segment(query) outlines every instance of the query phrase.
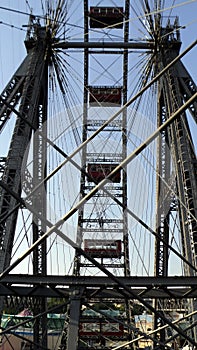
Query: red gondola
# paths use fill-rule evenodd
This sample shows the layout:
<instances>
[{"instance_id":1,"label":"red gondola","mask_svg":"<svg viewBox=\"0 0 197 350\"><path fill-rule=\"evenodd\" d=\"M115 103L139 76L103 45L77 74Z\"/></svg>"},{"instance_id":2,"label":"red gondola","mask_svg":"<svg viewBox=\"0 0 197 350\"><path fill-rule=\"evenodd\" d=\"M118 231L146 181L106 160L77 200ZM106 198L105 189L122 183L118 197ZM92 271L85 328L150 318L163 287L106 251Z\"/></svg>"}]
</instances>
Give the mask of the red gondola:
<instances>
[{"instance_id":1,"label":"red gondola","mask_svg":"<svg viewBox=\"0 0 197 350\"><path fill-rule=\"evenodd\" d=\"M90 176L97 182L99 182L106 178L118 165L119 164L109 164L105 163L99 164L96 163L92 164L90 163L89 162L87 171ZM121 179L121 174L120 170L116 172L116 173L110 180L115 183L120 183ZM92 180L88 179L89 182Z\"/></svg>"},{"instance_id":2,"label":"red gondola","mask_svg":"<svg viewBox=\"0 0 197 350\"><path fill-rule=\"evenodd\" d=\"M94 87L90 86L89 89L89 100L90 106L94 107L105 106L106 104L109 106L120 106L122 102L122 88L120 87L116 87L102 86Z\"/></svg>"},{"instance_id":3,"label":"red gondola","mask_svg":"<svg viewBox=\"0 0 197 350\"><path fill-rule=\"evenodd\" d=\"M123 22L124 18L123 7L90 7L89 15L90 19L90 28L105 28L111 26L116 29L120 29L123 28Z\"/></svg>"},{"instance_id":4,"label":"red gondola","mask_svg":"<svg viewBox=\"0 0 197 350\"><path fill-rule=\"evenodd\" d=\"M121 257L121 240L93 240L85 239L84 242L84 251L90 254L91 256L101 258L116 258Z\"/></svg>"}]
</instances>

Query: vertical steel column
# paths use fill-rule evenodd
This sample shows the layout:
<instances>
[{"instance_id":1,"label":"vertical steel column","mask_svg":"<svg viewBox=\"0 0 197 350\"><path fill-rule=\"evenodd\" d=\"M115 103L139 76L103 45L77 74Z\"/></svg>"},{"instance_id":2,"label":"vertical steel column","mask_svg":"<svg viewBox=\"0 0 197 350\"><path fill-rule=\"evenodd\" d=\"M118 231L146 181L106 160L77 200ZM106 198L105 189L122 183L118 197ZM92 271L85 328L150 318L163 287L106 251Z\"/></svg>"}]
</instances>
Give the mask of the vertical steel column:
<instances>
[{"instance_id":1,"label":"vertical steel column","mask_svg":"<svg viewBox=\"0 0 197 350\"><path fill-rule=\"evenodd\" d=\"M126 211L124 209L123 218L124 222L123 225L124 229L123 230L124 254L124 260L125 258L124 265L125 265L124 272L125 276L129 276L130 274L129 248L128 235L128 216ZM126 104L127 100L128 80L128 49L124 49L123 58L123 105ZM123 112L122 121L122 151L123 159L126 158L127 154L127 112L126 108ZM124 35L124 42L128 42L129 34L129 12L130 2L131 1L127 0L125 2L125 12ZM127 207L127 169L123 169L123 203L124 207Z\"/></svg>"},{"instance_id":2,"label":"vertical steel column","mask_svg":"<svg viewBox=\"0 0 197 350\"><path fill-rule=\"evenodd\" d=\"M28 147L32 134L33 129L46 121L47 113L47 87L48 62L45 55L47 43L46 28L43 28L36 23L34 26L32 23L33 36L29 42L25 42L28 49L28 54L27 58L21 66L19 70L22 77L23 87L20 97L21 98L19 112L23 118L17 118L13 135L7 159L3 176L3 180L20 198L22 189L21 180L21 171L22 165L25 161L24 157ZM18 207L1 226L1 246L0 259L1 271L3 271L10 263L18 212ZM34 152L39 159L37 165L34 166L34 174L39 182L45 175L45 169L46 148L45 143L40 137L39 142L34 142L37 148ZM46 275L46 250L45 243L34 253L33 264L33 273ZM18 201L1 188L0 211L1 215L5 215L14 209ZM45 197L40 192L32 201L40 211L45 221L46 209ZM34 217L33 220L33 240L35 241L41 233L46 231L45 226ZM47 345L46 320L42 319L42 324L45 336L44 344ZM43 299L39 306L39 312L45 309L45 302ZM39 340L39 327L36 328L34 340ZM13 84L13 89L16 87ZM27 124L25 121L27 118Z\"/></svg>"},{"instance_id":3,"label":"vertical steel column","mask_svg":"<svg viewBox=\"0 0 197 350\"><path fill-rule=\"evenodd\" d=\"M41 86L37 113L36 128L33 138L33 186L35 187L44 180L46 176L47 160L46 138L47 136L47 107L48 85L48 63L44 68ZM33 215L33 242L39 239L46 231L46 225L43 223L46 219L46 185L43 184L35 193L32 199L33 206L36 208L43 220L41 220L35 215ZM33 274L46 276L47 272L46 252L47 248L46 239L42 244L35 249L33 253ZM47 314L44 314L41 318L37 319L34 325L34 335L35 343L40 344L45 347L47 347ZM39 298L34 309L35 314L46 312L46 298ZM37 131L39 130L42 134L42 137ZM42 333L40 334L40 329L42 329Z\"/></svg>"},{"instance_id":4,"label":"vertical steel column","mask_svg":"<svg viewBox=\"0 0 197 350\"><path fill-rule=\"evenodd\" d=\"M162 238L168 243L169 237L170 219L170 215L174 210L173 200L174 196L165 186L166 181L170 187L170 177L172 166L175 171L175 176L176 188L178 200L176 200L180 224L180 232L182 244L182 251L185 256L192 264L196 265L197 239L197 227L195 217L196 217L197 205L195 197L195 193L197 193L197 179L195 175L195 159L196 159L191 141L190 132L185 112L160 136L158 147L157 182L157 206L156 229L158 234L158 238ZM160 80L158 94L159 98L158 103L158 126L163 124L183 103L192 93L188 88L184 91L184 86L183 78L187 81L185 70L182 64L178 62L175 67L171 67ZM162 69L179 54L180 42L180 38L179 33L174 34L166 27L166 34L163 40L163 50L161 45L158 54L159 69ZM168 276L168 251L158 239L155 245L155 272L156 276ZM194 276L194 271L188 265L185 269L186 275ZM164 332L160 334L160 341L165 341L165 334ZM158 325L158 318L155 321L155 329ZM195 110L195 104L192 105L191 110Z\"/></svg>"}]
</instances>

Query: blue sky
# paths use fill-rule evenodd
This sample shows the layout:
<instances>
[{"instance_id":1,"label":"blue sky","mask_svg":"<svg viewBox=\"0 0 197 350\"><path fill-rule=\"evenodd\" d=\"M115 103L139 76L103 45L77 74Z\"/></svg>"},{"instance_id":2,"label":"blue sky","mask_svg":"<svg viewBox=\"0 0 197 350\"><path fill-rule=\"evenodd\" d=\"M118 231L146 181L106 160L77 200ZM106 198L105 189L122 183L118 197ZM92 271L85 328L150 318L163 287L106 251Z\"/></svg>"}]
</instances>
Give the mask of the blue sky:
<instances>
[{"instance_id":1,"label":"blue sky","mask_svg":"<svg viewBox=\"0 0 197 350\"><path fill-rule=\"evenodd\" d=\"M41 5L42 1L38 0L0 0L0 27L0 90L2 91L13 74L26 55L26 50L24 44L24 40L26 33L26 29L23 25L27 25L29 18L28 14L31 8L33 9L33 13L37 15L42 15ZM197 38L197 0L180 0L176 1L168 0L161 3L165 3L164 7L166 10L162 12L165 20L169 16L179 16L180 27L182 26L181 32L182 46L181 51L183 50ZM192 77L196 83L197 80L197 48L195 47L182 59ZM131 31L134 31L138 21L135 18L135 14L131 11L131 16L134 21L130 24ZM197 131L192 119L191 121L194 140L197 139ZM74 15L69 21L77 22L76 16L80 17L79 10L78 13L73 11ZM101 4L111 4L110 0L102 0ZM79 4L79 0L71 2L73 7ZM116 2L120 7L122 4L122 0L116 0ZM98 0L92 0L88 2L94 4L98 3ZM53 4L57 3L57 0L53 0ZM3 9L4 6L7 9Z\"/></svg>"},{"instance_id":2,"label":"blue sky","mask_svg":"<svg viewBox=\"0 0 197 350\"><path fill-rule=\"evenodd\" d=\"M4 10L0 8L0 21L2 21L0 35L0 86L1 90L5 85L25 54L25 49L23 42L25 35L25 28L21 26L28 24L28 16L26 15ZM190 2L192 0L182 1L169 1L165 1L165 8L169 8L174 2L174 6L181 5L172 9L171 14L169 10L162 12L165 17L170 13L172 16L178 15L180 19L180 25L186 28L181 30L182 40L182 50L193 41L196 39L197 27L197 1ZM29 13L29 6L33 9L33 13L38 14L42 14L40 5L42 1L36 0L0 0L0 7L3 7ZM194 48L183 60L187 66L196 82L197 78L196 57L196 48Z\"/></svg>"}]
</instances>

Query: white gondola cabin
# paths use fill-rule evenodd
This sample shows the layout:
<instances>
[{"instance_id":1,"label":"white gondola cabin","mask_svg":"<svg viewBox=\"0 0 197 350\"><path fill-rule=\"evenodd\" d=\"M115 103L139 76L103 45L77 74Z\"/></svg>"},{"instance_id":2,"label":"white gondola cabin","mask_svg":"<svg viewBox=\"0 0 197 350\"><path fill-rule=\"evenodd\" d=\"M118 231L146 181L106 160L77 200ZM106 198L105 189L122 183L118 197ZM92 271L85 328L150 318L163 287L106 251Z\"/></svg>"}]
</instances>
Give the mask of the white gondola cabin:
<instances>
[{"instance_id":1,"label":"white gondola cabin","mask_svg":"<svg viewBox=\"0 0 197 350\"><path fill-rule=\"evenodd\" d=\"M91 256L99 258L120 258L121 256L121 240L102 240L96 239L98 240L85 239L84 242L84 251L91 255Z\"/></svg>"},{"instance_id":2,"label":"white gondola cabin","mask_svg":"<svg viewBox=\"0 0 197 350\"><path fill-rule=\"evenodd\" d=\"M111 27L115 29L119 29L123 28L124 12L123 7L90 7L89 15L90 21L90 28L102 28Z\"/></svg>"}]
</instances>

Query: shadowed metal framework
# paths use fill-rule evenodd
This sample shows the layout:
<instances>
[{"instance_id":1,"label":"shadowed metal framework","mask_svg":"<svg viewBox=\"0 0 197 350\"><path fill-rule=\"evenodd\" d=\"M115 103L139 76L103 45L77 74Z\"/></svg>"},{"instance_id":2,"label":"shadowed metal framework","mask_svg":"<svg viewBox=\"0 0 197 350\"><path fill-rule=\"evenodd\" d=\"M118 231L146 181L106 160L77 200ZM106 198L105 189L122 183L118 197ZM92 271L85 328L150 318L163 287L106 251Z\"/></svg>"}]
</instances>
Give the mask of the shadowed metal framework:
<instances>
[{"instance_id":1,"label":"shadowed metal framework","mask_svg":"<svg viewBox=\"0 0 197 350\"><path fill-rule=\"evenodd\" d=\"M41 313L34 327L34 342L42 348L47 348L46 298L68 298L67 320L63 334L60 348L69 350L113 348L108 343L121 341L121 348L126 349L126 342L132 349L137 347L135 340L138 333L152 340L154 348L166 349L169 341L165 331L159 330L156 337L142 333L135 327L132 309L135 300L154 315L154 329L168 326L180 336L190 344L197 346L195 319L191 321L191 329L187 333L165 315L167 299L187 301L190 312L195 312L196 285L197 225L197 161L187 116L188 111L197 121L197 91L195 83L182 62L180 52L181 42L178 19L169 20L164 28L161 24L160 2L156 2L158 13L152 16L148 2L144 0L144 7L152 39L141 42L133 42L129 36L130 0L125 0L122 7L91 6L90 0L84 0L84 41L61 40L56 37L58 22L52 21L43 27L31 14L25 43L27 51L27 56L12 77L0 97L0 131L2 131L12 114L16 114L16 122L7 157L1 158L0 237L0 295L8 300L25 298L30 301L35 315ZM58 82L61 87L62 82L56 54L59 50L84 49L83 110L81 148L81 164L77 163L73 158L48 138L46 123L48 116L48 102L49 68L53 65L57 75ZM135 215L127 206L127 176L126 165L157 138L156 206L155 229ZM51 146L80 171L80 191L79 202L54 225L47 217L46 199L47 181L51 177L46 171L47 145ZM127 128L127 107L154 84L157 90L157 130L138 147L132 154L128 156L127 141L129 132ZM129 214L135 219L155 237L154 277L136 277L131 275L129 247L128 220ZM47 275L47 238L53 232L60 236L76 250L72 276ZM105 56L107 61L109 56L121 55L122 59L121 67L122 77L121 85L93 85L89 71L93 56ZM15 262L11 262L13 245L19 208L32 212L32 232L34 245ZM147 52L150 57L150 65L138 95L128 99L129 50L139 50ZM120 304L124 310L124 318L103 315L101 310L97 310L100 315L100 330L87 332L83 326L95 327L95 319L83 313L85 307L92 309L101 302L105 303ZM90 141L98 136L104 137L113 132L114 137L121 140L119 149L112 152L103 146L102 150L91 148ZM91 29L108 28L122 32L123 41L91 41ZM182 260L184 265L184 276L172 277L168 274L169 253L170 249ZM170 237L172 219L177 214L179 218L182 252L178 252L171 246ZM14 267L33 251L33 266L32 273L27 275L14 275L10 273ZM77 212L77 234L76 243L61 232L61 225ZM35 134L33 145L33 176L26 171L23 183L21 183L21 169L24 164L32 134ZM115 102L117 110L111 118L93 118L89 108L109 107ZM102 330L106 323L119 325L121 331L112 333ZM110 213L106 207L113 202L114 211ZM112 16L114 10L118 11L119 23L116 30L117 15ZM89 271L94 269L102 274L93 276ZM109 92L118 95L112 100L108 99ZM185 53L195 46L195 41ZM1 298L1 311L3 308L3 298ZM172 179L172 165L175 173ZM43 336L38 332L41 326ZM22 188L26 195L25 201Z\"/></svg>"}]
</instances>

